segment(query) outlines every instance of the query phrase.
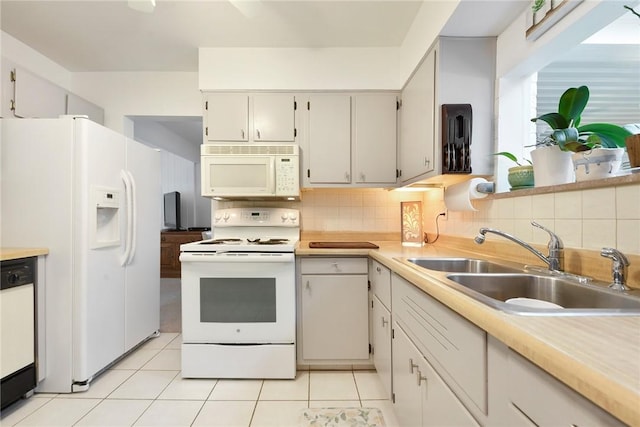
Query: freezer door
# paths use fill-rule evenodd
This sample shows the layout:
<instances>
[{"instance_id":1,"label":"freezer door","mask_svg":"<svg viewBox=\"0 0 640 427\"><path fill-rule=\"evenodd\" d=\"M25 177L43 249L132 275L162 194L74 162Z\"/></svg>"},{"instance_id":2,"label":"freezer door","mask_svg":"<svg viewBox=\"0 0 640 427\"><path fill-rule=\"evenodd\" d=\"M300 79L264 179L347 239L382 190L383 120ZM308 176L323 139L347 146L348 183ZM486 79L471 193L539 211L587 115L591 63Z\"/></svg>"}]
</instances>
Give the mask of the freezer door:
<instances>
[{"instance_id":1,"label":"freezer door","mask_svg":"<svg viewBox=\"0 0 640 427\"><path fill-rule=\"evenodd\" d=\"M125 169L125 137L86 119L75 119L75 150L74 154L75 170L73 208L75 225L73 233L74 245L73 316L73 382L85 381L124 353L124 295L125 272L121 264L124 236L124 187L120 172Z\"/></svg>"},{"instance_id":2,"label":"freezer door","mask_svg":"<svg viewBox=\"0 0 640 427\"><path fill-rule=\"evenodd\" d=\"M133 191L132 201L134 205L131 211L133 223L127 221L127 227L132 226L132 237L133 241L129 242L130 254L126 267L125 302L125 352L159 329L160 297L160 231L162 227L162 195L160 169L160 152L132 140L127 140L127 169Z\"/></svg>"}]
</instances>

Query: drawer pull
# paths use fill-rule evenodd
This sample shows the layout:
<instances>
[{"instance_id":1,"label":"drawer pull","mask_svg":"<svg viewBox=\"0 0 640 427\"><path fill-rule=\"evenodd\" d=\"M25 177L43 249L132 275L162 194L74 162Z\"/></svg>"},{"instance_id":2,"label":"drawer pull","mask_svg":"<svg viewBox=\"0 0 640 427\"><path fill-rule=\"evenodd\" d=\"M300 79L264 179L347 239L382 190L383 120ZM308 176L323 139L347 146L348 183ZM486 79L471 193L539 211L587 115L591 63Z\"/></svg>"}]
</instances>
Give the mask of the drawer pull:
<instances>
[{"instance_id":1,"label":"drawer pull","mask_svg":"<svg viewBox=\"0 0 640 427\"><path fill-rule=\"evenodd\" d=\"M417 385L420 387L422 383L422 381L425 381L425 383L427 382L427 378L421 374L420 370L417 370L416 379L417 377Z\"/></svg>"},{"instance_id":2,"label":"drawer pull","mask_svg":"<svg viewBox=\"0 0 640 427\"><path fill-rule=\"evenodd\" d=\"M409 359L409 367L410 373L414 374L414 368L418 368L418 365L413 363L413 359Z\"/></svg>"}]
</instances>

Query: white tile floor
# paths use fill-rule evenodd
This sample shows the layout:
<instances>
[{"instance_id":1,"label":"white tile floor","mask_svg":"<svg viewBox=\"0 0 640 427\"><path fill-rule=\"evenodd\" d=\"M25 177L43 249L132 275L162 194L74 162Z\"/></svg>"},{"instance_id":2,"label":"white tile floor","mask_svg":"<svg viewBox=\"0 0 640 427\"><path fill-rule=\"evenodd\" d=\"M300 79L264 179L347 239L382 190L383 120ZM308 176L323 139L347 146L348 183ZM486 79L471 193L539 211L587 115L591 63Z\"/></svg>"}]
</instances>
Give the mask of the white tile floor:
<instances>
[{"instance_id":1,"label":"white tile floor","mask_svg":"<svg viewBox=\"0 0 640 427\"><path fill-rule=\"evenodd\" d=\"M295 380L234 380L182 379L180 375L180 350L181 336L177 333L162 333L159 337L151 340L95 380L87 392L68 394L36 394L9 407L2 413L1 426L204 426L261 426L296 427L300 425L300 414L305 407L375 407L381 410L388 427L398 427L390 401L386 399L376 373L372 371L299 371Z\"/></svg>"}]
</instances>

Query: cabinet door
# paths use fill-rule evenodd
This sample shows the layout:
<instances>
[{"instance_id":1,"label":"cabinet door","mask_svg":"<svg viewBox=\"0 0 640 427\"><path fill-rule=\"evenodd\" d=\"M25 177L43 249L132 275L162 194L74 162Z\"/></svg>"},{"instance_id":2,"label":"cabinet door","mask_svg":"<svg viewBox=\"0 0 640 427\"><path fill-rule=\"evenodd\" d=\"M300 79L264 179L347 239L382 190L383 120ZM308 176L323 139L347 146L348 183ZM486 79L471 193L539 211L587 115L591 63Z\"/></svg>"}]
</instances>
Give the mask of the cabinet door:
<instances>
[{"instance_id":1,"label":"cabinet door","mask_svg":"<svg viewBox=\"0 0 640 427\"><path fill-rule=\"evenodd\" d=\"M253 140L257 142L267 142L274 141L291 142L295 141L295 114L294 105L295 99L292 94L262 94L253 96Z\"/></svg>"},{"instance_id":2,"label":"cabinet door","mask_svg":"<svg viewBox=\"0 0 640 427\"><path fill-rule=\"evenodd\" d=\"M307 175L311 184L318 183L351 183L351 99L350 95L315 95L309 97L308 116L309 164L307 170Z\"/></svg>"},{"instance_id":3,"label":"cabinet door","mask_svg":"<svg viewBox=\"0 0 640 427\"><path fill-rule=\"evenodd\" d=\"M367 275L302 275L302 284L301 294L302 306L301 310L302 322L302 353L304 359L328 360L369 359L368 326L368 302Z\"/></svg>"},{"instance_id":4,"label":"cabinet door","mask_svg":"<svg viewBox=\"0 0 640 427\"><path fill-rule=\"evenodd\" d=\"M436 61L436 50L431 50L403 90L402 95L400 144L400 157L401 181L404 182L433 171L435 167L434 153L435 145L435 121L436 113L435 109Z\"/></svg>"},{"instance_id":5,"label":"cabinet door","mask_svg":"<svg viewBox=\"0 0 640 427\"><path fill-rule=\"evenodd\" d=\"M422 363L420 363L419 371L420 381L426 395L423 401L423 427L458 427L471 426L475 427L480 426L463 405L457 397L429 363L428 361L423 359Z\"/></svg>"},{"instance_id":6,"label":"cabinet door","mask_svg":"<svg viewBox=\"0 0 640 427\"><path fill-rule=\"evenodd\" d=\"M373 360L379 377L385 388L387 394L387 398L391 399L391 316L389 310L386 309L376 295L372 300L372 312L373 346Z\"/></svg>"},{"instance_id":7,"label":"cabinet door","mask_svg":"<svg viewBox=\"0 0 640 427\"><path fill-rule=\"evenodd\" d=\"M225 142L238 141L248 141L249 134L248 129L249 105L249 97L245 94L209 94L206 98L206 138L210 141L221 141Z\"/></svg>"},{"instance_id":8,"label":"cabinet door","mask_svg":"<svg viewBox=\"0 0 640 427\"><path fill-rule=\"evenodd\" d=\"M354 103L355 118L354 127L354 155L355 159L354 182L359 183L380 183L395 184L396 180L397 118L397 98L395 94L363 94L355 96Z\"/></svg>"},{"instance_id":9,"label":"cabinet door","mask_svg":"<svg viewBox=\"0 0 640 427\"><path fill-rule=\"evenodd\" d=\"M623 426L624 424L547 373L512 350L509 350L506 368L509 376L508 392L514 411L522 413L529 420L537 426L549 427L558 426Z\"/></svg>"},{"instance_id":10,"label":"cabinet door","mask_svg":"<svg viewBox=\"0 0 640 427\"><path fill-rule=\"evenodd\" d=\"M369 275L369 279L371 286L372 293L378 297L383 306L389 310L391 310L391 270L377 261L370 259Z\"/></svg>"},{"instance_id":11,"label":"cabinet door","mask_svg":"<svg viewBox=\"0 0 640 427\"><path fill-rule=\"evenodd\" d=\"M393 376L394 411L400 426L407 427L414 427L422 425L422 394L417 384L417 379L419 364L422 357L420 353L395 321L393 327L393 335L392 346L393 358L392 362Z\"/></svg>"}]
</instances>

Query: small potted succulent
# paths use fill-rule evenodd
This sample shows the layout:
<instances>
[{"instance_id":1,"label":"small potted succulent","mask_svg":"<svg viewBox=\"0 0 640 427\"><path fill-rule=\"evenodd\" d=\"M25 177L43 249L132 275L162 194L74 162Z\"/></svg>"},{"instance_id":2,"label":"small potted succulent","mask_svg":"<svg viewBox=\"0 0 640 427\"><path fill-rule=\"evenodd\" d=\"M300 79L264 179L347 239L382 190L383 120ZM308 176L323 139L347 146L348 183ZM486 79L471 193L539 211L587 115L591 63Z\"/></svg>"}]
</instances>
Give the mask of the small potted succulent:
<instances>
[{"instance_id":1,"label":"small potted succulent","mask_svg":"<svg viewBox=\"0 0 640 427\"><path fill-rule=\"evenodd\" d=\"M531 160L526 159L521 163L514 154L504 151L502 152L494 153L495 156L501 156L513 161L516 165L508 169L508 176L507 178L512 191L525 188L530 188L534 186L534 172ZM527 164L522 164L526 162Z\"/></svg>"},{"instance_id":2,"label":"small potted succulent","mask_svg":"<svg viewBox=\"0 0 640 427\"><path fill-rule=\"evenodd\" d=\"M551 127L552 132L541 141L538 145L558 147L561 151L572 153L571 158L577 179L594 179L607 177L617 172L620 166L625 144L625 138L632 134L628 130L618 125L606 123L596 123L581 125L581 116L589 100L589 90L586 85L567 89L560 98L558 112L547 113L531 119L534 122L543 121ZM532 153L534 167L537 163L535 149Z\"/></svg>"}]
</instances>

